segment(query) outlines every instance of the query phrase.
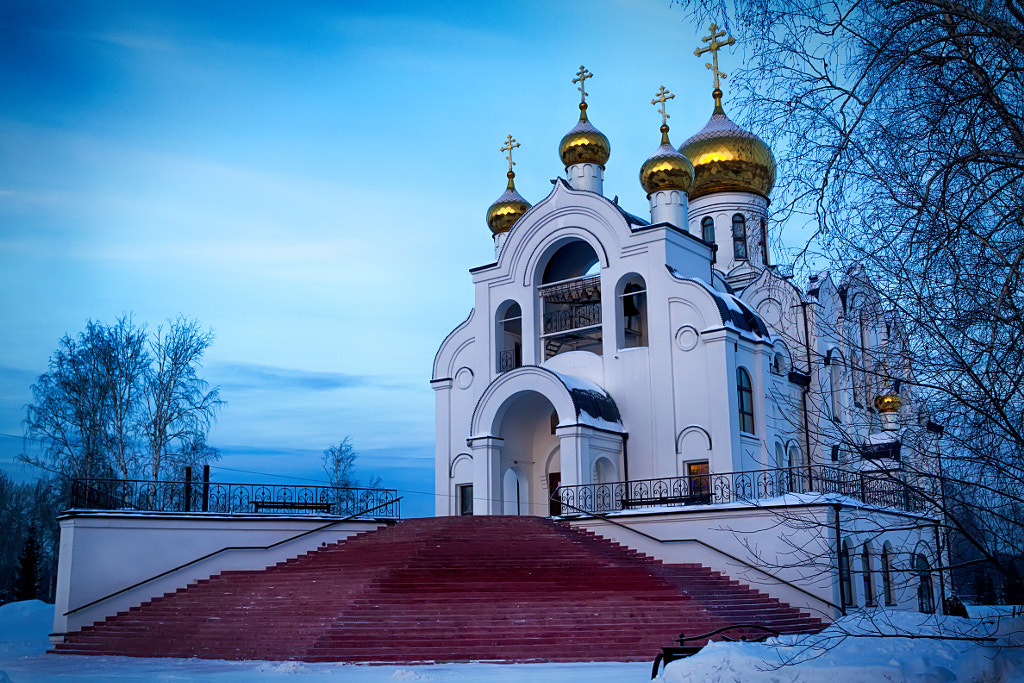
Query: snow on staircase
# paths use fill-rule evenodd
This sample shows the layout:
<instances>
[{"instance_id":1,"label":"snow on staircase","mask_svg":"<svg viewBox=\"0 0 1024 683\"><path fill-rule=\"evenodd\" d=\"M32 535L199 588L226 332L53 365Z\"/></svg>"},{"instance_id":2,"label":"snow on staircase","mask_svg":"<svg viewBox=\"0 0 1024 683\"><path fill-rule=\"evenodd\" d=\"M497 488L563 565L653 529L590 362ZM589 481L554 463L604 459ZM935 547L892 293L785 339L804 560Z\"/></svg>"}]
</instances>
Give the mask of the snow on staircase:
<instances>
[{"instance_id":1,"label":"snow on staircase","mask_svg":"<svg viewBox=\"0 0 1024 683\"><path fill-rule=\"evenodd\" d=\"M228 571L150 601L71 634L53 649L57 653L247 659L366 662L491 661L647 661L682 632L697 634L735 623L757 623L786 632L820 631L823 623L701 565L667 565L594 535L540 518L491 516L414 519L333 544L260 571Z\"/></svg>"}]
</instances>

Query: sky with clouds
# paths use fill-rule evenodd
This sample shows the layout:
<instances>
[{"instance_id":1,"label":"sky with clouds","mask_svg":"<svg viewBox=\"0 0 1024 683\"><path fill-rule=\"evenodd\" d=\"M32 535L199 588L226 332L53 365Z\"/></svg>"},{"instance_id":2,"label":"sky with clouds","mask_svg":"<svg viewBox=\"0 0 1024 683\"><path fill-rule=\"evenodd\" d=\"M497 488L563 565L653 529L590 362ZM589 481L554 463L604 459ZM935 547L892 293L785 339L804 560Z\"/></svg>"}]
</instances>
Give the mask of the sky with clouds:
<instances>
[{"instance_id":1,"label":"sky with clouds","mask_svg":"<svg viewBox=\"0 0 1024 683\"><path fill-rule=\"evenodd\" d=\"M499 147L510 132L521 144L516 157L517 189L534 204L551 190L550 180L564 172L557 155L558 140L577 122L579 93L571 81L581 63L596 75L587 84L590 119L612 142L604 189L630 213L650 215L637 171L658 145L660 117L649 102L661 84L677 94L667 106L676 146L700 128L711 114L711 77L693 51L705 33L667 0L609 0L583 4L541 1L228 3L7 0L0 8L0 408L0 468L21 477L32 474L11 461L23 449L21 422L33 382L64 333L78 333L89 319L111 323L124 312L152 327L180 314L197 319L217 334L202 370L228 403L209 439L225 453L213 472L219 481L275 477L320 480L319 453L351 434L364 476L375 473L403 492L406 515L430 514L433 508L433 393L428 385L434 353L445 335L466 317L473 303L470 268L493 261L493 245L483 215L504 188L506 164ZM742 61L740 51L721 57L726 72Z\"/></svg>"}]
</instances>

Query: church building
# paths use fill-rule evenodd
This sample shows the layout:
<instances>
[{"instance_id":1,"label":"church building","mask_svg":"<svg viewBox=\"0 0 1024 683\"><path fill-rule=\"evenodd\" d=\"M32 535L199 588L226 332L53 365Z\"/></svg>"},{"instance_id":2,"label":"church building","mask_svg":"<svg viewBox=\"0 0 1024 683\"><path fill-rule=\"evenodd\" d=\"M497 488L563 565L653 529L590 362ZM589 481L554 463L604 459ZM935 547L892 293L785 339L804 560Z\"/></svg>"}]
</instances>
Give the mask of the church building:
<instances>
[{"instance_id":1,"label":"church building","mask_svg":"<svg viewBox=\"0 0 1024 683\"><path fill-rule=\"evenodd\" d=\"M534 206L515 189L512 153L519 144L510 135L502 148L509 162L507 189L487 210L486 221L494 239L495 262L471 269L476 302L467 319L449 334L436 354L431 382L436 397L436 511L437 515L530 515L562 518L664 559L701 561L729 574L757 575L766 593L774 586L791 602L832 615L849 606L883 604L933 610L939 586L933 571L939 556L928 510L903 495L900 480L915 454L937 449L936 425L920 426L905 383L911 370L902 359L899 321L886 314L863 271L851 269L836 280L821 272L803 290L771 260L768 209L777 169L772 152L760 138L733 122L723 108L716 57L726 33L713 26L702 50L713 56L714 106L708 123L676 148L670 140L665 104L675 96L661 88L653 101L661 112L660 144L639 167L639 187L616 192L646 192L651 216L633 216L604 194L603 177L611 142L590 122L584 85L593 75L582 66L575 79L581 94L579 119L557 147L566 172ZM689 554L664 538L693 540ZM808 556L792 556L795 542Z\"/></svg>"}]
</instances>

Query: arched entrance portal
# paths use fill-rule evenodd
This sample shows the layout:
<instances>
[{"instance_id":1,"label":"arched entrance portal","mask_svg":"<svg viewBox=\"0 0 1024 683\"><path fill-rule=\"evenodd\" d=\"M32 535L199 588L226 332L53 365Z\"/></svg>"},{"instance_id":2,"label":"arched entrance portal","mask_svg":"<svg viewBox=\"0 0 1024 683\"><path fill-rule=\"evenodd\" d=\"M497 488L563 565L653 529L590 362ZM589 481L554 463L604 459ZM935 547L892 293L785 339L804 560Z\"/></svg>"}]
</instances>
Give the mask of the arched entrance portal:
<instances>
[{"instance_id":1,"label":"arched entrance portal","mask_svg":"<svg viewBox=\"0 0 1024 683\"><path fill-rule=\"evenodd\" d=\"M621 419L613 400L600 386L583 379L562 374L537 366L525 366L501 374L485 389L474 411L468 443L472 451L474 514L525 514L543 516L564 513L550 503L550 494L560 486L590 485L595 480L614 480L621 469L623 436L609 426L621 428Z\"/></svg>"},{"instance_id":2,"label":"arched entrance portal","mask_svg":"<svg viewBox=\"0 0 1024 683\"><path fill-rule=\"evenodd\" d=\"M538 392L521 392L510 399L506 408L500 416L498 435L502 440L500 459L500 468L503 473L502 482L502 514L547 514L543 487L537 485L542 476L548 454L558 446L558 437L554 434L557 423L557 413L549 400Z\"/></svg>"}]
</instances>

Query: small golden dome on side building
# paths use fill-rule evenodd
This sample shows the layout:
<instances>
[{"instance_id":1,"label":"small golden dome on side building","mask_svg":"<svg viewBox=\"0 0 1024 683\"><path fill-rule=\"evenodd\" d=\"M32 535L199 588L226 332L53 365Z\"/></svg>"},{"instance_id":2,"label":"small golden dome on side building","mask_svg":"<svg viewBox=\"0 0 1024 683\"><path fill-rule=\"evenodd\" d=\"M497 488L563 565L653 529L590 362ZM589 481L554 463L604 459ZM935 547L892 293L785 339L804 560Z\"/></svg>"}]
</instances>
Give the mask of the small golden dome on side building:
<instances>
[{"instance_id":1,"label":"small golden dome on side building","mask_svg":"<svg viewBox=\"0 0 1024 683\"><path fill-rule=\"evenodd\" d=\"M607 137L593 126L589 121L586 113L587 105L584 101L579 104L581 113L579 123L562 138L559 147L559 155L566 168L576 164L591 163L604 167L610 156L610 144Z\"/></svg>"},{"instance_id":2,"label":"small golden dome on side building","mask_svg":"<svg viewBox=\"0 0 1024 683\"><path fill-rule=\"evenodd\" d=\"M874 405L877 411L884 414L891 413L897 413L901 409L902 401L899 395L892 393L887 393L876 396L874 400Z\"/></svg>"},{"instance_id":3,"label":"small golden dome on side building","mask_svg":"<svg viewBox=\"0 0 1024 683\"><path fill-rule=\"evenodd\" d=\"M486 215L486 223L494 235L509 231L513 226L532 206L516 190L514 184L514 172L509 171L507 189L489 208Z\"/></svg>"},{"instance_id":4,"label":"small golden dome on side building","mask_svg":"<svg viewBox=\"0 0 1024 683\"><path fill-rule=\"evenodd\" d=\"M686 157L675 150L669 141L668 134L669 127L663 124L661 128L662 135L661 146L645 162L640 171L640 183L649 196L655 192L663 190L679 190L688 192L693 184L694 176L694 167Z\"/></svg>"},{"instance_id":5,"label":"small golden dome on side building","mask_svg":"<svg viewBox=\"0 0 1024 683\"><path fill-rule=\"evenodd\" d=\"M714 92L716 104L712 117L702 130L688 140L679 148L679 152L688 158L693 165L695 177L689 196L691 200L711 193L723 191L738 191L751 192L768 198L776 177L776 164L770 148L756 135L739 127L727 117L721 105L721 89Z\"/></svg>"}]
</instances>

